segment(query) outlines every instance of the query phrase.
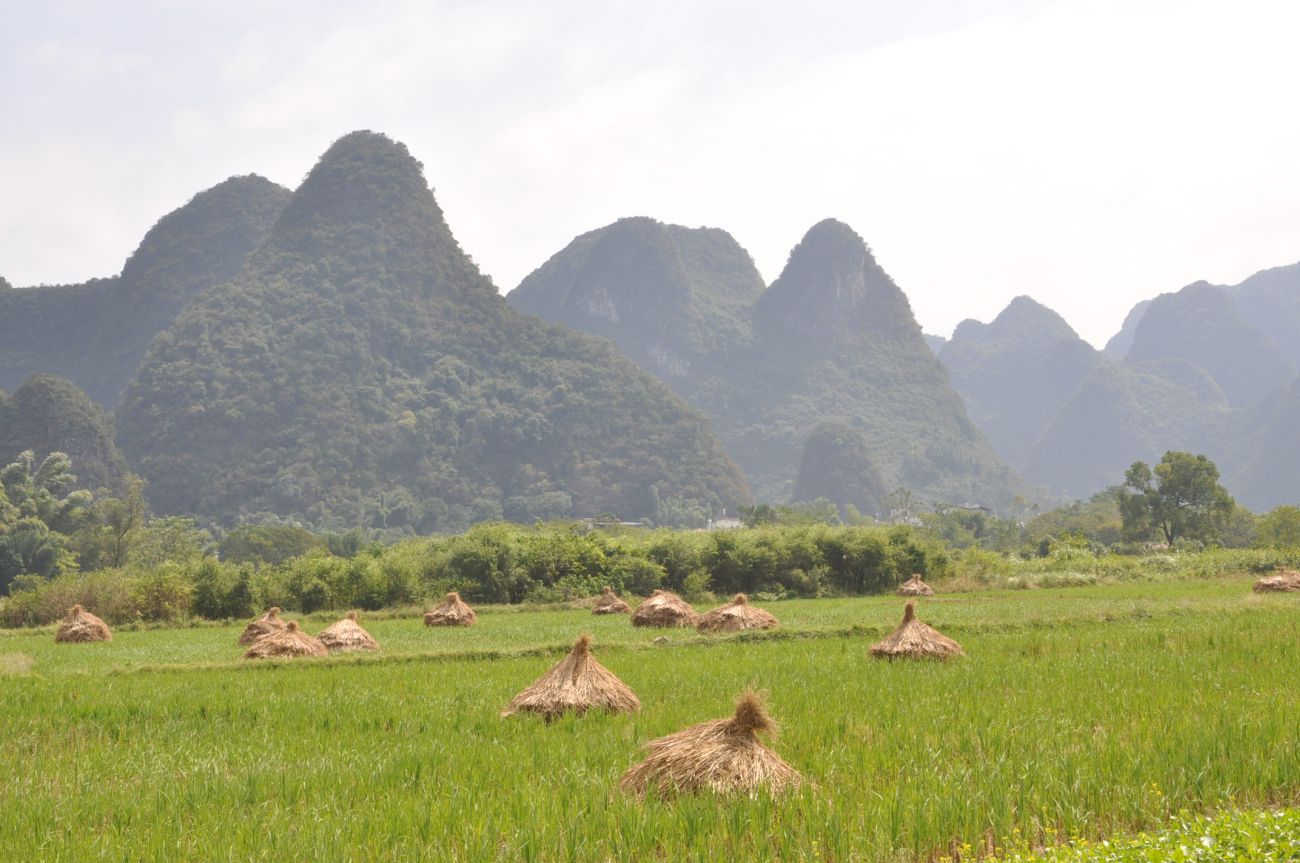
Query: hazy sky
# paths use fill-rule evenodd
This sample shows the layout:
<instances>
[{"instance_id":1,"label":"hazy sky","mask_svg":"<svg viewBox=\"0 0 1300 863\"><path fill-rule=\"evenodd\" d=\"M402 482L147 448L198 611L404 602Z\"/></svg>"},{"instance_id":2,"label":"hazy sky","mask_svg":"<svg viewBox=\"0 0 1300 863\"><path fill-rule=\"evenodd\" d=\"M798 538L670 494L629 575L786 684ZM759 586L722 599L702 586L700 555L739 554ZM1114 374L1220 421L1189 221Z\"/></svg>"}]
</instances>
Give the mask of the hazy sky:
<instances>
[{"instance_id":1,"label":"hazy sky","mask_svg":"<svg viewBox=\"0 0 1300 863\"><path fill-rule=\"evenodd\" d=\"M406 143L421 162L459 240L504 292L580 232L632 214L729 230L771 281L806 228L827 215L852 224L907 293L925 330L946 334L964 317L989 320L1016 294L1028 293L1060 312L1086 339L1102 344L1135 301L1201 279L1233 283L1260 269L1300 261L1299 2L1108 0L854 0L850 2L582 2L353 2L244 0L71 2L11 0L0 26L0 273L18 286L114 275L147 229L162 215L229 175L255 172L294 187L333 139L359 127L383 131Z\"/></svg>"}]
</instances>

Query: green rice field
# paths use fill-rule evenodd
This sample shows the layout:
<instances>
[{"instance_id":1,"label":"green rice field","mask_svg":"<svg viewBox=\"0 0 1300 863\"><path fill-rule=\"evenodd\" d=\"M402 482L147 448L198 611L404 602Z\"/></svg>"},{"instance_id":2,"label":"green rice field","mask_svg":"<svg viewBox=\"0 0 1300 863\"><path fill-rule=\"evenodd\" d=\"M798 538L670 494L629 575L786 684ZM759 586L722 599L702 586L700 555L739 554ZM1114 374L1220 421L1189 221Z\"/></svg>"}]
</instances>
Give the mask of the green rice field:
<instances>
[{"instance_id":1,"label":"green rice field","mask_svg":"<svg viewBox=\"0 0 1300 863\"><path fill-rule=\"evenodd\" d=\"M1025 852L1073 838L1101 839L1161 828L1182 812L1259 811L1300 802L1300 595L1252 595L1248 579L949 595L921 600L918 616L962 642L968 656L950 663L874 662L866 648L899 621L903 602L895 597L763 603L783 624L771 635L704 638L689 631L633 630L625 616L595 617L582 610L483 609L473 629L428 629L415 617L362 620L385 647L381 656L264 662L242 661L238 626L118 631L110 644L55 645L50 630L0 633L0 789L0 860L516 860L533 861L676 860L910 861ZM647 740L730 712L737 694L751 686L763 691L782 732L772 746L810 781L792 795L637 801L618 792L618 779ZM497 716L509 699L551 666L582 631L594 634L596 656L639 694L644 708L636 717L593 715L554 722ZM310 618L304 628L317 632L333 617Z\"/></svg>"}]
</instances>

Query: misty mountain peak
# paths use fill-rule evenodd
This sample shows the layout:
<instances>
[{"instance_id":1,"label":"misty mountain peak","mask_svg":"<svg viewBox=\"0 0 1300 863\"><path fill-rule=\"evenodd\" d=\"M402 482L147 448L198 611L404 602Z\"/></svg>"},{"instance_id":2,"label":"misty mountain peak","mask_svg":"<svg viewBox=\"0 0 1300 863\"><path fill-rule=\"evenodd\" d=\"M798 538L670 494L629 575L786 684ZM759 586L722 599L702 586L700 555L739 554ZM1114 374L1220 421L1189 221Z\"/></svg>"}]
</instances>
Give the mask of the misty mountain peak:
<instances>
[{"instance_id":1,"label":"misty mountain peak","mask_svg":"<svg viewBox=\"0 0 1300 863\"><path fill-rule=\"evenodd\" d=\"M906 297L875 259L862 237L846 224L833 219L826 219L814 225L792 251L780 276L759 300L757 318L770 328L799 338L823 340L830 336L855 341L868 330L875 336L897 335L906 330L920 340L920 332Z\"/></svg>"}]
</instances>

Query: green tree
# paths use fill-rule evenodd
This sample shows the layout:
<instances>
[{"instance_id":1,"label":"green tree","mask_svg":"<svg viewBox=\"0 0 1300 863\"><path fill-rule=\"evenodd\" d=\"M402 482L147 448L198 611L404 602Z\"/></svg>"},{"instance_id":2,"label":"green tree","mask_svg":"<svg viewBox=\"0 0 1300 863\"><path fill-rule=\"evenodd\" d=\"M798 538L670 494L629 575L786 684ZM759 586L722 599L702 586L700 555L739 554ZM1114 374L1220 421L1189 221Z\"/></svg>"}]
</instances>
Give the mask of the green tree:
<instances>
[{"instance_id":1,"label":"green tree","mask_svg":"<svg viewBox=\"0 0 1300 863\"><path fill-rule=\"evenodd\" d=\"M121 567L126 564L130 552L144 534L148 507L143 496L143 480L129 475L124 481L124 494L120 497L100 497L91 503L87 513L87 524L74 535L73 542L82 568L86 570Z\"/></svg>"},{"instance_id":2,"label":"green tree","mask_svg":"<svg viewBox=\"0 0 1300 863\"><path fill-rule=\"evenodd\" d=\"M1287 505L1282 505L1275 508L1260 518L1257 527L1255 542L1259 546L1278 548L1300 548L1300 507Z\"/></svg>"},{"instance_id":3,"label":"green tree","mask_svg":"<svg viewBox=\"0 0 1300 863\"><path fill-rule=\"evenodd\" d=\"M1168 451L1153 469L1141 461L1135 462L1126 473L1124 486L1117 495L1125 533L1132 539L1145 539L1157 530L1170 546L1178 539L1215 540L1222 534L1235 508L1235 501L1219 483L1218 467L1205 456L1179 451Z\"/></svg>"}]
</instances>

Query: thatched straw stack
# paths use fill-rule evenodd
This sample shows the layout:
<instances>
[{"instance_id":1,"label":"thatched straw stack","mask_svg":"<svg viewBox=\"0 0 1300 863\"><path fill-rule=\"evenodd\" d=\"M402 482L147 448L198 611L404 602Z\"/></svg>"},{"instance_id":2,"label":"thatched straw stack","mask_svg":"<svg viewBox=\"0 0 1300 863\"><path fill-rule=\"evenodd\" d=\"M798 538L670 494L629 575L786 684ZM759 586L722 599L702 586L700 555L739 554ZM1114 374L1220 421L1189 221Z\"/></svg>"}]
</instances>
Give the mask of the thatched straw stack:
<instances>
[{"instance_id":1,"label":"thatched straw stack","mask_svg":"<svg viewBox=\"0 0 1300 863\"><path fill-rule=\"evenodd\" d=\"M749 605L747 596L742 593L735 596L731 602L711 610L700 617L697 626L699 632L710 633L733 632L754 629L769 629L775 627L778 623L777 619L767 611Z\"/></svg>"},{"instance_id":2,"label":"thatched straw stack","mask_svg":"<svg viewBox=\"0 0 1300 863\"><path fill-rule=\"evenodd\" d=\"M329 651L321 642L300 629L296 621L290 621L286 628L269 633L253 643L244 654L244 658L250 659L284 657L316 657L327 656Z\"/></svg>"},{"instance_id":3,"label":"thatched straw stack","mask_svg":"<svg viewBox=\"0 0 1300 863\"><path fill-rule=\"evenodd\" d=\"M56 631L55 641L62 643L82 643L106 641L112 641L111 631L102 619L84 609L80 604L76 604L67 613Z\"/></svg>"},{"instance_id":4,"label":"thatched straw stack","mask_svg":"<svg viewBox=\"0 0 1300 863\"><path fill-rule=\"evenodd\" d=\"M1253 589L1256 593L1273 592L1295 592L1300 591L1300 572L1280 568L1276 574L1262 578L1255 582Z\"/></svg>"},{"instance_id":5,"label":"thatched straw stack","mask_svg":"<svg viewBox=\"0 0 1300 863\"><path fill-rule=\"evenodd\" d=\"M569 711L582 715L589 709L605 710L612 713L630 713L640 710L639 698L618 677L595 660L590 651L591 637L584 634L578 639L570 653L544 675L514 698L501 715L506 718L519 712L537 713L549 720Z\"/></svg>"},{"instance_id":6,"label":"thatched straw stack","mask_svg":"<svg viewBox=\"0 0 1300 863\"><path fill-rule=\"evenodd\" d=\"M279 617L282 610L278 607L272 607L261 616L248 624L239 638L238 643L244 646L251 645L263 636L287 629L289 624Z\"/></svg>"},{"instance_id":7,"label":"thatched straw stack","mask_svg":"<svg viewBox=\"0 0 1300 863\"><path fill-rule=\"evenodd\" d=\"M330 652L371 651L379 650L379 643L358 623L356 611L350 611L345 617L323 630L317 638Z\"/></svg>"},{"instance_id":8,"label":"thatched straw stack","mask_svg":"<svg viewBox=\"0 0 1300 863\"><path fill-rule=\"evenodd\" d=\"M610 586L605 586L593 609L593 615L618 614L625 614L630 612L630 605L619 597Z\"/></svg>"},{"instance_id":9,"label":"thatched straw stack","mask_svg":"<svg viewBox=\"0 0 1300 863\"><path fill-rule=\"evenodd\" d=\"M911 596L931 596L935 595L935 591L924 581L919 573L914 573L911 578L903 583L896 591L896 595Z\"/></svg>"},{"instance_id":10,"label":"thatched straw stack","mask_svg":"<svg viewBox=\"0 0 1300 863\"><path fill-rule=\"evenodd\" d=\"M963 651L958 643L915 618L914 603L908 601L902 623L891 635L871 647L870 651L873 656L880 658L923 658L946 659L953 656L963 655Z\"/></svg>"},{"instance_id":11,"label":"thatched straw stack","mask_svg":"<svg viewBox=\"0 0 1300 863\"><path fill-rule=\"evenodd\" d=\"M462 600L457 592L449 592L444 602L424 614L424 622L425 626L469 626L474 624L476 620L476 612Z\"/></svg>"},{"instance_id":12,"label":"thatched straw stack","mask_svg":"<svg viewBox=\"0 0 1300 863\"><path fill-rule=\"evenodd\" d=\"M655 590L652 595L642 602L632 614L631 622L634 627L693 627L697 621L697 616L693 608L678 596L668 591Z\"/></svg>"},{"instance_id":13,"label":"thatched straw stack","mask_svg":"<svg viewBox=\"0 0 1300 863\"><path fill-rule=\"evenodd\" d=\"M732 717L703 723L649 742L647 758L624 773L620 785L624 792L642 797L650 793L662 797L702 791L757 793L761 788L776 793L799 784L803 779L793 768L759 741L760 734L776 734L776 724L768 717L758 696L750 691L741 698Z\"/></svg>"}]
</instances>

